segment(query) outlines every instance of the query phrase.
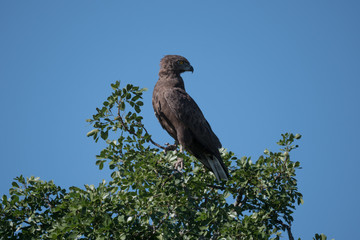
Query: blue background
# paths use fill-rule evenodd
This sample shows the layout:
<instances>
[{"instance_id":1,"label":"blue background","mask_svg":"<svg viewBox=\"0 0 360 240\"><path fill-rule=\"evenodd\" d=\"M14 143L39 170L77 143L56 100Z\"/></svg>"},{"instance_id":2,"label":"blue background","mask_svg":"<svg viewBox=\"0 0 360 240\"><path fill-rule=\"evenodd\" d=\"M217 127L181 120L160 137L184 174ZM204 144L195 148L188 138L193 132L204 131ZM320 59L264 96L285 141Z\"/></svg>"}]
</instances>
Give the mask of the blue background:
<instances>
[{"instance_id":1,"label":"blue background","mask_svg":"<svg viewBox=\"0 0 360 240\"><path fill-rule=\"evenodd\" d=\"M292 160L300 161L303 169L298 171L299 189L304 195L304 205L299 206L294 215L293 233L296 238L310 239L317 232L338 239L353 239L360 234L359 180L360 91L360 2L327 0L279 1L82 1L5 1L0 1L0 122L1 130L0 147L1 157L0 180L0 194L7 194L13 178L20 175L40 177L44 180L51 180L65 188L87 184L98 184L103 179L109 179L109 170L99 171L95 163L95 156L105 145L94 143L86 134L92 128L84 121L91 116L111 92L110 84L116 80L149 88L145 94L143 111L144 123L156 142L163 143L172 141L154 117L151 102L151 94L158 77L159 61L165 54L178 54L187 57L195 69L194 74L183 74L187 90L197 102L225 147L241 156L259 157L265 148L277 150L276 142L284 132L302 133L303 137L299 142L300 147L292 156Z\"/></svg>"}]
</instances>

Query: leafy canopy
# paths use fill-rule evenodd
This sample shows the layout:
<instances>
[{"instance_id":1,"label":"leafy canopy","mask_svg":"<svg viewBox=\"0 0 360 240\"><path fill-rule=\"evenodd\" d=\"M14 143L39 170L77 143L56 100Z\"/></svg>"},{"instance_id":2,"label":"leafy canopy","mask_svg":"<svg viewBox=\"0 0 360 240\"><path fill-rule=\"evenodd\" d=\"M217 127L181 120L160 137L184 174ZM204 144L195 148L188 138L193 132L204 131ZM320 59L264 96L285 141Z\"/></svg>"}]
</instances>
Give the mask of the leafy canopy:
<instances>
[{"instance_id":1,"label":"leafy canopy","mask_svg":"<svg viewBox=\"0 0 360 240\"><path fill-rule=\"evenodd\" d=\"M85 185L84 189L77 187L71 187L67 190L56 185L51 181L44 181L34 177L25 178L21 176L16 178L9 191L9 196L3 195L0 204L0 237L13 239L192 239L278 239L285 234L292 240L291 225L294 220L292 216L296 206L303 203L302 195L298 190L295 171L300 168L300 163L290 160L290 152L299 146L293 144L302 135L288 133L282 134L278 143L280 150L275 152L265 150L263 155L256 161L252 161L250 157L237 158L233 153L221 148L221 154L232 175L228 182L218 182L213 174L205 169L194 157L174 151L163 151L161 146L154 142L142 123L141 109L143 89L128 83L123 89L118 81L111 85L113 92L88 122L95 128L87 134L97 142L102 139L108 145L96 156L99 169L103 169L106 163L112 171L110 183L104 181L97 186ZM180 172L173 167L178 157L184 158L184 169ZM314 239L326 239L325 235L316 234Z\"/></svg>"}]
</instances>

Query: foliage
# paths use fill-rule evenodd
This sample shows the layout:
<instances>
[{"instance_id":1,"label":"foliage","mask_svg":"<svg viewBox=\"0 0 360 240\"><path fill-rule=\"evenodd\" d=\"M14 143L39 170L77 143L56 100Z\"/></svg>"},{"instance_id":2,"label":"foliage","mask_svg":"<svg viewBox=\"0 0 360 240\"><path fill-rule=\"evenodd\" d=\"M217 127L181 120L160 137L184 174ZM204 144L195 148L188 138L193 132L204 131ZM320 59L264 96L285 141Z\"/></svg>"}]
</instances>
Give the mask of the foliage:
<instances>
[{"instance_id":1,"label":"foliage","mask_svg":"<svg viewBox=\"0 0 360 240\"><path fill-rule=\"evenodd\" d=\"M52 181L48 182L32 177L26 179L22 176L16 178L9 192L10 196L3 195L0 205L0 237L14 239L176 239L278 239L286 233L292 240L291 225L294 219L292 215L296 206L303 203L302 194L298 192L295 170L300 168L300 163L290 161L290 152L299 146L294 145L294 141L300 139L301 135L288 133L284 134L278 143L281 147L279 152L266 151L258 160L253 162L250 157L237 158L232 152L222 149L222 156L232 175L228 182L218 182L213 174L208 171L193 157L174 151L162 151L152 139L141 122L142 91L146 90L129 84L124 88L120 89L120 81L111 85L114 91L92 117L89 121L95 128L87 134L97 142L100 138L106 142L107 146L97 157L96 163L101 170L107 162L112 171L110 183L104 181L97 186L85 185L85 189L72 187L67 190L57 186ZM179 156L184 159L184 169L180 171L173 168ZM326 239L325 235L317 235L313 239Z\"/></svg>"}]
</instances>

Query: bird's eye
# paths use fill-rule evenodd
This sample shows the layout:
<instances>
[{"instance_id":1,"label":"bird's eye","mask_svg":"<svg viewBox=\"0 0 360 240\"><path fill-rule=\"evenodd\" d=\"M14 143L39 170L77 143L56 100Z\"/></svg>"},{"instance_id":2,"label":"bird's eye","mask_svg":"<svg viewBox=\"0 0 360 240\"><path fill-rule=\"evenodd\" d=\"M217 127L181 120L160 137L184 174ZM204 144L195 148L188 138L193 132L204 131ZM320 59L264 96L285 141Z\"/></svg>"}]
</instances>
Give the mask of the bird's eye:
<instances>
[{"instance_id":1,"label":"bird's eye","mask_svg":"<svg viewBox=\"0 0 360 240\"><path fill-rule=\"evenodd\" d=\"M182 65L183 63L184 65L184 61L178 61L178 64Z\"/></svg>"}]
</instances>

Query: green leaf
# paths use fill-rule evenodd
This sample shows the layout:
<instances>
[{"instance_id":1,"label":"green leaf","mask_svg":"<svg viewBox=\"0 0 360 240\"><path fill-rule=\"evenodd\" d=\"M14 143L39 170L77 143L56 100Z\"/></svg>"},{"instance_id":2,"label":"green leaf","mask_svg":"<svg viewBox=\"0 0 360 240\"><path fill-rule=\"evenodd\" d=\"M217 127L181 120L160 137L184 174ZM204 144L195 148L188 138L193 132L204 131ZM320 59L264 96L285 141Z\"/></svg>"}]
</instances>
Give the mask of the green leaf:
<instances>
[{"instance_id":1,"label":"green leaf","mask_svg":"<svg viewBox=\"0 0 360 240\"><path fill-rule=\"evenodd\" d=\"M108 131L101 131L101 137L104 141L105 140L108 138Z\"/></svg>"},{"instance_id":2,"label":"green leaf","mask_svg":"<svg viewBox=\"0 0 360 240\"><path fill-rule=\"evenodd\" d=\"M113 85L112 83L111 86L113 90L117 90L120 85L120 81L116 81Z\"/></svg>"},{"instance_id":3,"label":"green leaf","mask_svg":"<svg viewBox=\"0 0 360 240\"><path fill-rule=\"evenodd\" d=\"M141 89L137 92L141 92L139 93L146 91L148 91L148 88L143 88Z\"/></svg>"},{"instance_id":4,"label":"green leaf","mask_svg":"<svg viewBox=\"0 0 360 240\"><path fill-rule=\"evenodd\" d=\"M130 91L132 89L133 85L131 84L127 84L126 89L128 91Z\"/></svg>"},{"instance_id":5,"label":"green leaf","mask_svg":"<svg viewBox=\"0 0 360 240\"><path fill-rule=\"evenodd\" d=\"M98 133L99 129L95 129L91 130L91 131L87 133L87 137L93 136L94 134Z\"/></svg>"},{"instance_id":6,"label":"green leaf","mask_svg":"<svg viewBox=\"0 0 360 240\"><path fill-rule=\"evenodd\" d=\"M230 192L226 191L225 191L223 195L223 196L225 199L229 197L231 195Z\"/></svg>"},{"instance_id":7,"label":"green leaf","mask_svg":"<svg viewBox=\"0 0 360 240\"><path fill-rule=\"evenodd\" d=\"M11 198L11 203L14 204L18 202L19 202L19 196L17 195L13 195Z\"/></svg>"},{"instance_id":8,"label":"green leaf","mask_svg":"<svg viewBox=\"0 0 360 240\"><path fill-rule=\"evenodd\" d=\"M102 170L104 166L104 162L102 160L99 165L99 169Z\"/></svg>"},{"instance_id":9,"label":"green leaf","mask_svg":"<svg viewBox=\"0 0 360 240\"><path fill-rule=\"evenodd\" d=\"M141 111L140 107L137 105L135 105L134 108L137 113L140 113Z\"/></svg>"},{"instance_id":10,"label":"green leaf","mask_svg":"<svg viewBox=\"0 0 360 240\"><path fill-rule=\"evenodd\" d=\"M295 137L295 139L299 139L303 136L300 134L296 134Z\"/></svg>"},{"instance_id":11,"label":"green leaf","mask_svg":"<svg viewBox=\"0 0 360 240\"><path fill-rule=\"evenodd\" d=\"M135 95L131 100L134 102L141 98L141 96L139 95Z\"/></svg>"},{"instance_id":12,"label":"green leaf","mask_svg":"<svg viewBox=\"0 0 360 240\"><path fill-rule=\"evenodd\" d=\"M124 111L125 109L125 102L122 101L120 104L119 109L120 107L120 111Z\"/></svg>"}]
</instances>

